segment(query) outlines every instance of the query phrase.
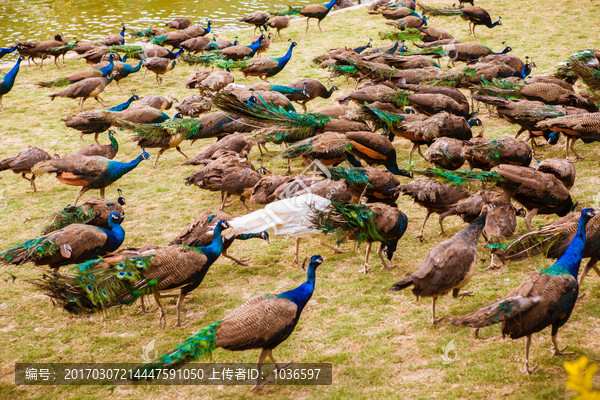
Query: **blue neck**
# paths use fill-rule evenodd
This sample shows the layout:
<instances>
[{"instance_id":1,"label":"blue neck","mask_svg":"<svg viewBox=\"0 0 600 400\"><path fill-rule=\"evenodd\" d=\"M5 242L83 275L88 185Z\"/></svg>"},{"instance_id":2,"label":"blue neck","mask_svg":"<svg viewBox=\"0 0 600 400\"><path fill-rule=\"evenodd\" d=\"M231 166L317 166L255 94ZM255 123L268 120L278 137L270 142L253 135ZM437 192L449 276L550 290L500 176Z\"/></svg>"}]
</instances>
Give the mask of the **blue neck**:
<instances>
[{"instance_id":1,"label":"blue neck","mask_svg":"<svg viewBox=\"0 0 600 400\"><path fill-rule=\"evenodd\" d=\"M531 72L531 68L529 64L525 64L523 68L522 67L521 75L522 79L525 79Z\"/></svg>"},{"instance_id":2,"label":"blue neck","mask_svg":"<svg viewBox=\"0 0 600 400\"><path fill-rule=\"evenodd\" d=\"M335 4L337 0L332 0L327 4L325 6L327 9L327 13L332 9Z\"/></svg>"},{"instance_id":3,"label":"blue neck","mask_svg":"<svg viewBox=\"0 0 600 400\"><path fill-rule=\"evenodd\" d=\"M109 64L106 66L98 69L103 73L103 77L108 77L112 72L114 65L113 59L111 56L109 59Z\"/></svg>"},{"instance_id":4,"label":"blue neck","mask_svg":"<svg viewBox=\"0 0 600 400\"><path fill-rule=\"evenodd\" d=\"M202 247L197 248L207 257L208 261L207 265L210 266L221 254L224 248L223 244L223 240L221 232L222 228L218 224L214 230L214 237L210 245Z\"/></svg>"},{"instance_id":5,"label":"blue neck","mask_svg":"<svg viewBox=\"0 0 600 400\"><path fill-rule=\"evenodd\" d=\"M251 49L252 53L251 51L251 54L248 56L253 57L260 46L262 40L260 37L258 40L254 42L247 46L247 47Z\"/></svg>"},{"instance_id":6,"label":"blue neck","mask_svg":"<svg viewBox=\"0 0 600 400\"><path fill-rule=\"evenodd\" d=\"M4 55L9 54L13 52L17 49L17 46L15 46L11 48L0 48L0 57L1 59Z\"/></svg>"},{"instance_id":7,"label":"blue neck","mask_svg":"<svg viewBox=\"0 0 600 400\"><path fill-rule=\"evenodd\" d=\"M121 36L125 37L125 33L126 29L124 25L120 33Z\"/></svg>"},{"instance_id":8,"label":"blue neck","mask_svg":"<svg viewBox=\"0 0 600 400\"><path fill-rule=\"evenodd\" d=\"M0 94L4 94L8 92L13 86L20 67L21 59L18 59L14 67L4 76L4 80L0 83L0 90L2 89L6 90L6 92L2 91L0 91Z\"/></svg>"},{"instance_id":9,"label":"blue neck","mask_svg":"<svg viewBox=\"0 0 600 400\"><path fill-rule=\"evenodd\" d=\"M278 297L285 298L293 302L297 305L297 316L298 318L304 307L310 299L314 291L315 286L316 274L316 267L311 263L308 268L307 277L307 281L298 287L292 290L281 293Z\"/></svg>"},{"instance_id":10,"label":"blue neck","mask_svg":"<svg viewBox=\"0 0 600 400\"><path fill-rule=\"evenodd\" d=\"M134 98L132 95L127 101L123 103L108 109L108 111L112 111L116 112L126 110L131 104L134 100Z\"/></svg>"},{"instance_id":11,"label":"blue neck","mask_svg":"<svg viewBox=\"0 0 600 400\"><path fill-rule=\"evenodd\" d=\"M112 146L114 150L118 152L118 147L119 149L118 142L114 136L113 134L109 134L109 138Z\"/></svg>"},{"instance_id":12,"label":"blue neck","mask_svg":"<svg viewBox=\"0 0 600 400\"><path fill-rule=\"evenodd\" d=\"M499 23L500 25L500 20L497 21L486 26L491 29L492 28L498 25Z\"/></svg>"},{"instance_id":13,"label":"blue neck","mask_svg":"<svg viewBox=\"0 0 600 400\"><path fill-rule=\"evenodd\" d=\"M365 50L365 49L369 47L369 44L366 45L362 46L361 46L354 49L355 52L359 54Z\"/></svg>"},{"instance_id":14,"label":"blue neck","mask_svg":"<svg viewBox=\"0 0 600 400\"><path fill-rule=\"evenodd\" d=\"M235 238L237 240L247 240L260 237L261 233L244 233L242 234L236 235Z\"/></svg>"},{"instance_id":15,"label":"blue neck","mask_svg":"<svg viewBox=\"0 0 600 400\"><path fill-rule=\"evenodd\" d=\"M131 65L127 64L125 64L124 68L124 72L128 75L132 73L138 72L141 68L142 64L142 60L140 60L140 61L136 67L132 67Z\"/></svg>"},{"instance_id":16,"label":"blue neck","mask_svg":"<svg viewBox=\"0 0 600 400\"><path fill-rule=\"evenodd\" d=\"M563 255L551 266L539 272L551 275L558 274L563 274L567 273L573 276L577 280L580 264L583 257L584 249L586 241L586 231L585 231L588 219L583 217L583 214L579 220L577 232Z\"/></svg>"},{"instance_id":17,"label":"blue neck","mask_svg":"<svg viewBox=\"0 0 600 400\"><path fill-rule=\"evenodd\" d=\"M408 177L412 177L411 173L408 171L399 168L396 161L396 155L397 154L393 153L387 158L385 163L384 165L388 171L395 175L405 176Z\"/></svg>"},{"instance_id":18,"label":"blue neck","mask_svg":"<svg viewBox=\"0 0 600 400\"><path fill-rule=\"evenodd\" d=\"M175 57L176 58L185 50L181 47L177 52L173 53L173 54Z\"/></svg>"},{"instance_id":19,"label":"blue neck","mask_svg":"<svg viewBox=\"0 0 600 400\"><path fill-rule=\"evenodd\" d=\"M142 154L135 159L127 163L120 162L116 161L110 161L107 168L107 175L110 179L114 181L120 178L127 173L136 168L139 163L143 160Z\"/></svg>"},{"instance_id":20,"label":"blue neck","mask_svg":"<svg viewBox=\"0 0 600 400\"><path fill-rule=\"evenodd\" d=\"M292 54L293 46L291 44L286 54L278 59L279 64L279 68L281 68L285 67L285 66L290 59Z\"/></svg>"},{"instance_id":21,"label":"blue neck","mask_svg":"<svg viewBox=\"0 0 600 400\"><path fill-rule=\"evenodd\" d=\"M205 35L211 32L211 21L208 21L207 26L205 29Z\"/></svg>"},{"instance_id":22,"label":"blue neck","mask_svg":"<svg viewBox=\"0 0 600 400\"><path fill-rule=\"evenodd\" d=\"M107 241L103 249L106 252L111 252L116 250L120 247L124 240L125 236L125 232L120 224L116 224L109 219L108 226L109 224L110 229L100 228L107 236Z\"/></svg>"}]
</instances>

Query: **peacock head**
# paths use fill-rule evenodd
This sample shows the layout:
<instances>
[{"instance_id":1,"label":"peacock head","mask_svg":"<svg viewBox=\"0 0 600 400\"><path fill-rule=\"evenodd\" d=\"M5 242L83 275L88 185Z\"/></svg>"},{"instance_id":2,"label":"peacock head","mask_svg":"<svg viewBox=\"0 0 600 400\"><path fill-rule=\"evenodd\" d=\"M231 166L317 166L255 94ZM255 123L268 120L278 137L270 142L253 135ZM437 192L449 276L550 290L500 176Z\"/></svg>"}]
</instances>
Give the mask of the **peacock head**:
<instances>
[{"instance_id":1,"label":"peacock head","mask_svg":"<svg viewBox=\"0 0 600 400\"><path fill-rule=\"evenodd\" d=\"M292 42L290 45L290 49L291 49L297 46L297 43L296 42Z\"/></svg>"},{"instance_id":2,"label":"peacock head","mask_svg":"<svg viewBox=\"0 0 600 400\"><path fill-rule=\"evenodd\" d=\"M471 118L468 122L468 124L470 127L477 126L482 126L482 121L478 118Z\"/></svg>"},{"instance_id":3,"label":"peacock head","mask_svg":"<svg viewBox=\"0 0 600 400\"><path fill-rule=\"evenodd\" d=\"M264 240L268 243L269 243L269 235L267 231L266 230L261 232L258 235L258 237Z\"/></svg>"},{"instance_id":4,"label":"peacock head","mask_svg":"<svg viewBox=\"0 0 600 400\"><path fill-rule=\"evenodd\" d=\"M117 190L119 196L117 200L118 204L120 204L122 206L126 204L126 201L123 195L123 193L121 189L119 187Z\"/></svg>"},{"instance_id":5,"label":"peacock head","mask_svg":"<svg viewBox=\"0 0 600 400\"><path fill-rule=\"evenodd\" d=\"M19 63L25 59L25 57L23 56L19 56L17 60L18 64Z\"/></svg>"},{"instance_id":6,"label":"peacock head","mask_svg":"<svg viewBox=\"0 0 600 400\"><path fill-rule=\"evenodd\" d=\"M142 160L145 160L150 159L150 154L144 151L140 156Z\"/></svg>"},{"instance_id":7,"label":"peacock head","mask_svg":"<svg viewBox=\"0 0 600 400\"><path fill-rule=\"evenodd\" d=\"M230 226L228 222L224 220L220 220L217 224L214 229L215 232L219 232L224 230L225 229L230 228Z\"/></svg>"},{"instance_id":8,"label":"peacock head","mask_svg":"<svg viewBox=\"0 0 600 400\"><path fill-rule=\"evenodd\" d=\"M480 216L487 216L487 215L494 207L495 206L491 203L485 203L482 207L480 214Z\"/></svg>"},{"instance_id":9,"label":"peacock head","mask_svg":"<svg viewBox=\"0 0 600 400\"><path fill-rule=\"evenodd\" d=\"M427 26L428 21L426 16L424 13L422 16L423 25L426 26Z\"/></svg>"},{"instance_id":10,"label":"peacock head","mask_svg":"<svg viewBox=\"0 0 600 400\"><path fill-rule=\"evenodd\" d=\"M585 218L588 221L594 217L597 213L597 212L595 209L591 208L585 208L583 211L582 209L581 218Z\"/></svg>"},{"instance_id":11,"label":"peacock head","mask_svg":"<svg viewBox=\"0 0 600 400\"><path fill-rule=\"evenodd\" d=\"M124 219L124 215L120 214L122 213L115 212L111 212L108 219L109 225L120 225Z\"/></svg>"},{"instance_id":12,"label":"peacock head","mask_svg":"<svg viewBox=\"0 0 600 400\"><path fill-rule=\"evenodd\" d=\"M135 95L132 95L130 99L131 101L135 101L140 100L139 96L134 94Z\"/></svg>"},{"instance_id":13,"label":"peacock head","mask_svg":"<svg viewBox=\"0 0 600 400\"><path fill-rule=\"evenodd\" d=\"M320 255L313 255L310 260L309 268L310 267L311 267L315 269L326 259ZM305 268L303 262L303 269Z\"/></svg>"}]
</instances>

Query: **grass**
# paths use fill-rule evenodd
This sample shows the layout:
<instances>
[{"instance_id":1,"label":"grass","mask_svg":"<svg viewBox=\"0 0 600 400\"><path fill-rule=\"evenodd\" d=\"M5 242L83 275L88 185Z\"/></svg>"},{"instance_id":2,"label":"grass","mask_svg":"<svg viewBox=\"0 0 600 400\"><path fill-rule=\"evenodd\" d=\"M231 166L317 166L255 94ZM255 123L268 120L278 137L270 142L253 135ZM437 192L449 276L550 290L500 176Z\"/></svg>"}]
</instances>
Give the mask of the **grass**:
<instances>
[{"instance_id":1,"label":"grass","mask_svg":"<svg viewBox=\"0 0 600 400\"><path fill-rule=\"evenodd\" d=\"M315 239L302 241L301 255L323 254L328 258L317 272L317 288L294 334L274 352L278 361L331 362L335 367L332 387L269 387L260 395L272 399L305 398L379 398L456 399L469 398L552 399L568 397L562 363L584 354L596 361L600 360L598 277L591 275L581 289L588 294L577 304L570 321L560 330L559 341L576 352L576 356L550 357L550 330L534 336L531 359L542 368L531 377L519 372L524 358L524 341L502 340L497 327L483 329L479 340L469 330L447 325L433 326L429 323L431 300L416 301L410 291L388 292L390 285L418 267L430 249L441 240L435 218L425 228L426 243L414 239L426 212L404 196L397 204L409 217L409 226L394 258L394 271L380 271L377 258L371 258L372 272L366 276L358 272L364 257L364 246L357 250L346 243L347 253L333 255ZM1 398L72 399L129 398L166 399L232 399L257 397L245 387L154 386L150 387L58 387L14 386L14 362L140 362L142 346L155 339L159 352L167 351L202 326L217 320L255 294L276 293L296 286L305 280L305 273L292 263L293 241L275 237L270 246L260 240L235 243L229 253L239 257L253 257L250 267L239 267L224 259L217 260L200 287L189 295L184 308L185 328L158 329L156 314L136 315L137 305L92 316L73 317L54 307L46 297L35 292L27 280L39 277L45 269L29 265L0 267L0 386ZM478 40L499 52L505 40L519 57L530 56L538 66L534 74L551 74L555 65L577 50L598 46L593 27L600 16L600 4L585 0L553 2L551 7L543 0L520 2L482 0L477 3L503 19L503 26L492 29L478 28ZM122 188L127 199L124 246L168 243L188 222L207 209L218 209L218 194L183 185L183 179L196 169L181 165L182 155L168 150L155 171L147 161L107 190L108 197L116 198L116 187ZM67 99L48 100L52 90L36 88L35 83L65 75L86 66L72 59L60 72L52 65L42 72L25 64L12 91L3 98L6 111L0 114L0 157L11 156L29 145L39 145L51 153L68 154L82 146L76 131L66 129L59 118L79 112L75 101ZM312 66L310 59L330 48L346 45L357 47L372 37L379 46L378 32L389 30L380 16L367 14L363 8L331 14L322 24L324 32L318 32L313 21L307 34L303 20L292 24L283 34L299 43L288 67L272 81L285 84L303 76L327 80L327 72ZM50 214L73 201L78 189L62 185L51 175L37 180L39 192L32 195L28 182L6 171L2 176L0 249L36 236ZM500 270L477 272L466 288L476 296L460 301L447 297L438 300L438 315L458 316L497 299L520 282L527 273L552 262L539 257L503 266ZM121 83L128 93L172 95L180 99L195 92L185 90L183 84L193 68L180 64L165 77L164 86L157 89L153 75L136 74ZM597 144L576 144L587 160L576 164L577 182L571 193L580 206L598 205ZM467 24L459 18L434 18L429 25L450 31L458 38L467 41ZM212 359L221 362L255 362L259 351L235 352L216 350ZM514 134L518 128L481 114L488 137ZM277 157L261 159L255 148L250 159L278 174L285 170L285 161ZM119 161L131 160L141 151L121 132ZM103 97L111 106L120 103L129 96L110 85ZM444 365L442 347L455 339L457 359ZM539 158L564 157L561 145L541 148ZM406 165L410 143L396 139L400 166ZM268 55L279 56L287 50L288 42L278 40L271 45ZM182 149L191 156L214 141L206 139ZM457 218L446 221L447 230L453 234L463 226ZM488 264L490 254L481 243L479 268ZM554 220L556 216L537 216L534 224L542 226ZM345 94L354 89L341 78L334 82ZM250 40L251 30L236 32L242 44ZM235 216L245 212L236 201L228 211ZM311 110L333 102L318 99L308 105ZM175 308L167 303L168 324L174 323ZM236 83L253 83L258 80L236 74ZM417 169L427 165L416 157ZM85 109L97 107L90 99ZM517 234L525 229L520 220ZM297 161L293 169L302 170ZM18 276L13 283L9 274Z\"/></svg>"}]
</instances>

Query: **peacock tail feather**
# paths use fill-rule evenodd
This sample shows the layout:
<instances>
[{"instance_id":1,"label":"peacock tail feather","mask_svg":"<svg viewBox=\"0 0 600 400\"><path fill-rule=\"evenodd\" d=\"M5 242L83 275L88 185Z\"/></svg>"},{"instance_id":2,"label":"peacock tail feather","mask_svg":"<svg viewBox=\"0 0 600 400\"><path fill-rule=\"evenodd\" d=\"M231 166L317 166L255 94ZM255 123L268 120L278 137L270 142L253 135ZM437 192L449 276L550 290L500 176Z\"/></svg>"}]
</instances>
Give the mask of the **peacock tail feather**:
<instances>
[{"instance_id":1,"label":"peacock tail feather","mask_svg":"<svg viewBox=\"0 0 600 400\"><path fill-rule=\"evenodd\" d=\"M462 11L460 7L438 7L428 6L423 4L419 1L418 5L424 14L428 16L457 16L462 14Z\"/></svg>"},{"instance_id":2,"label":"peacock tail feather","mask_svg":"<svg viewBox=\"0 0 600 400\"><path fill-rule=\"evenodd\" d=\"M453 73L437 77L435 80L421 82L421 84L437 86L449 86L458 87L466 81L468 81L476 77L477 70L473 68L465 67L462 72L458 73Z\"/></svg>"},{"instance_id":3,"label":"peacock tail feather","mask_svg":"<svg viewBox=\"0 0 600 400\"><path fill-rule=\"evenodd\" d=\"M71 84L71 81L66 77L62 77L51 81L44 81L37 83L38 87L50 88L55 87L62 87L67 86Z\"/></svg>"},{"instance_id":4,"label":"peacock tail feather","mask_svg":"<svg viewBox=\"0 0 600 400\"><path fill-rule=\"evenodd\" d=\"M408 99L409 93L398 89L395 95L391 95L389 96L389 100L395 107L400 108L408 105L409 104Z\"/></svg>"},{"instance_id":5,"label":"peacock tail feather","mask_svg":"<svg viewBox=\"0 0 600 400\"><path fill-rule=\"evenodd\" d=\"M496 172L492 171L451 171L439 168L428 168L424 170L412 170L413 173L440 180L440 181L459 186L463 186L471 181L476 181L491 182L495 183L500 182L504 182L507 180Z\"/></svg>"},{"instance_id":6,"label":"peacock tail feather","mask_svg":"<svg viewBox=\"0 0 600 400\"><path fill-rule=\"evenodd\" d=\"M151 43L159 45L163 45L166 41L167 39L167 35L165 34L163 35L150 37L149 39Z\"/></svg>"},{"instance_id":7,"label":"peacock tail feather","mask_svg":"<svg viewBox=\"0 0 600 400\"><path fill-rule=\"evenodd\" d=\"M133 303L139 296L150 293L157 283L156 279L148 281L144 277L144 271L151 265L151 261L154 255L130 258L107 265L102 258L88 261L71 267L67 273L47 275L42 279L31 282L53 299L53 301L69 312L75 314L83 312L88 313L115 306Z\"/></svg>"},{"instance_id":8,"label":"peacock tail feather","mask_svg":"<svg viewBox=\"0 0 600 400\"><path fill-rule=\"evenodd\" d=\"M326 233L335 235L338 244L345 240L348 235L351 235L359 244L363 242L386 241L377 229L375 221L376 217L375 213L367 206L353 203L338 203L332 202L331 206L325 210L321 210L313 209L310 218L311 223L316 227Z\"/></svg>"},{"instance_id":9,"label":"peacock tail feather","mask_svg":"<svg viewBox=\"0 0 600 400\"><path fill-rule=\"evenodd\" d=\"M190 65L202 64L209 65L216 63L220 66L220 62L226 60L221 60L218 55L212 53L199 55L200 54L193 54L187 53L179 56L179 60L186 63ZM226 66L221 68L227 68Z\"/></svg>"},{"instance_id":10,"label":"peacock tail feather","mask_svg":"<svg viewBox=\"0 0 600 400\"><path fill-rule=\"evenodd\" d=\"M54 47L47 50L48 53L54 54L58 53L62 54L64 51L65 53L69 51L74 47L76 46L76 43L71 43L73 44L68 44L61 46Z\"/></svg>"},{"instance_id":11,"label":"peacock tail feather","mask_svg":"<svg viewBox=\"0 0 600 400\"><path fill-rule=\"evenodd\" d=\"M95 211L92 209L86 208L79 206L73 206L69 205L61 211L55 214L50 223L44 227L42 233L46 234L56 230L61 229L69 225L76 223L85 224L95 217Z\"/></svg>"},{"instance_id":12,"label":"peacock tail feather","mask_svg":"<svg viewBox=\"0 0 600 400\"><path fill-rule=\"evenodd\" d=\"M370 106L365 105L361 106L359 110L360 116L369 121L373 124L375 129L389 130L393 129L399 125L405 118L402 114L398 114L378 109Z\"/></svg>"},{"instance_id":13,"label":"peacock tail feather","mask_svg":"<svg viewBox=\"0 0 600 400\"><path fill-rule=\"evenodd\" d=\"M29 261L32 259L36 259L55 255L60 250L60 246L45 236L37 239L31 239L26 242L13 247L3 252L0 252L0 261L9 264L19 265Z\"/></svg>"},{"instance_id":14,"label":"peacock tail feather","mask_svg":"<svg viewBox=\"0 0 600 400\"><path fill-rule=\"evenodd\" d=\"M143 49L141 46L131 45L114 45L116 46L111 46L110 51L114 53L121 53L126 55L130 57L137 58L143 55Z\"/></svg>"},{"instance_id":15,"label":"peacock tail feather","mask_svg":"<svg viewBox=\"0 0 600 400\"><path fill-rule=\"evenodd\" d=\"M574 57L571 61L571 66L572 70L582 81L590 90L591 92L595 93L600 92L600 70L597 69L591 66L587 63L580 60Z\"/></svg>"},{"instance_id":16,"label":"peacock tail feather","mask_svg":"<svg viewBox=\"0 0 600 400\"><path fill-rule=\"evenodd\" d=\"M228 69L226 68L233 69L239 69L243 68L247 66L247 60L223 60L221 59L216 62L216 64L219 68Z\"/></svg>"},{"instance_id":17,"label":"peacock tail feather","mask_svg":"<svg viewBox=\"0 0 600 400\"><path fill-rule=\"evenodd\" d=\"M513 98L521 98L520 89L526 84L518 84L509 82L505 80L497 79L493 78L491 82L482 77L482 83L478 85L475 85L476 93L481 94L494 96L498 97Z\"/></svg>"},{"instance_id":18,"label":"peacock tail feather","mask_svg":"<svg viewBox=\"0 0 600 400\"><path fill-rule=\"evenodd\" d=\"M587 49L571 55L567 61L559 63L557 69L553 75L558 78L564 80L568 82L572 82L576 81L578 76L575 73L572 68L572 60L577 60L586 64L596 59L594 51L595 50Z\"/></svg>"},{"instance_id":19,"label":"peacock tail feather","mask_svg":"<svg viewBox=\"0 0 600 400\"><path fill-rule=\"evenodd\" d=\"M173 351L159 356L157 360L151 363L143 365L133 371L135 376L138 372L143 373L143 371L149 371L161 368L177 368L185 363L206 355L210 355L217 346L216 341L216 334L222 321L218 321L201 328L198 332L191 336L182 343L175 347Z\"/></svg>"},{"instance_id":20,"label":"peacock tail feather","mask_svg":"<svg viewBox=\"0 0 600 400\"><path fill-rule=\"evenodd\" d=\"M155 35L152 34L152 28L149 28L151 29L134 31L130 34L135 37L144 37L149 38Z\"/></svg>"},{"instance_id":21,"label":"peacock tail feather","mask_svg":"<svg viewBox=\"0 0 600 400\"><path fill-rule=\"evenodd\" d=\"M422 40L422 36L419 30L412 28L408 28L404 31L384 32L379 32L379 35L382 40L393 40L391 41L403 40L418 41Z\"/></svg>"},{"instance_id":22,"label":"peacock tail feather","mask_svg":"<svg viewBox=\"0 0 600 400\"><path fill-rule=\"evenodd\" d=\"M128 129L134 131L138 136L133 140L142 139L160 141L164 139L179 135L183 135L184 139L190 140L201 139L202 137L198 135L202 128L202 122L193 118L179 119L169 120L161 123L143 124L134 123L116 118L114 125L123 129Z\"/></svg>"},{"instance_id":23,"label":"peacock tail feather","mask_svg":"<svg viewBox=\"0 0 600 400\"><path fill-rule=\"evenodd\" d=\"M270 12L273 16L282 16L299 15L301 10L304 8L302 7L295 7L289 6L288 10L286 10Z\"/></svg>"},{"instance_id":24,"label":"peacock tail feather","mask_svg":"<svg viewBox=\"0 0 600 400\"><path fill-rule=\"evenodd\" d=\"M372 186L368 176L365 169L359 168L353 168L333 167L329 167L328 170L330 175L328 179L337 180L342 180L346 183L351 186L357 187Z\"/></svg>"}]
</instances>

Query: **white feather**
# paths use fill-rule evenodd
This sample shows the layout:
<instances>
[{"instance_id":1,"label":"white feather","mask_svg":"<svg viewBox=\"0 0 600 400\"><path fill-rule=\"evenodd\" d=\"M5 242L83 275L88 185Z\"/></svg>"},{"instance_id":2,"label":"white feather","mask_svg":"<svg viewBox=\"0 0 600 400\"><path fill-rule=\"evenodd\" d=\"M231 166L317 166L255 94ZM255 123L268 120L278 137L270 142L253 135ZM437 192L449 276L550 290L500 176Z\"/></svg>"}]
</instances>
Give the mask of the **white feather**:
<instances>
[{"instance_id":1,"label":"white feather","mask_svg":"<svg viewBox=\"0 0 600 400\"><path fill-rule=\"evenodd\" d=\"M233 219L228 222L231 228L224 231L223 233L226 238L245 233L258 233L268 229L271 234L281 236L303 237L321 233L321 231L314 228L309 220L313 209L324 211L330 206L331 201L323 197L312 194L305 194L299 196L288 198L270 203L263 209Z\"/></svg>"}]
</instances>

